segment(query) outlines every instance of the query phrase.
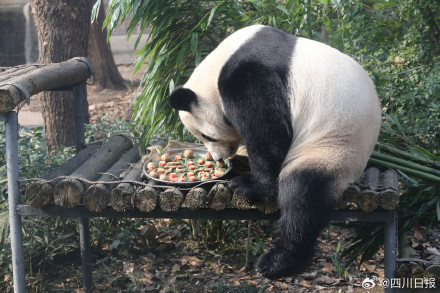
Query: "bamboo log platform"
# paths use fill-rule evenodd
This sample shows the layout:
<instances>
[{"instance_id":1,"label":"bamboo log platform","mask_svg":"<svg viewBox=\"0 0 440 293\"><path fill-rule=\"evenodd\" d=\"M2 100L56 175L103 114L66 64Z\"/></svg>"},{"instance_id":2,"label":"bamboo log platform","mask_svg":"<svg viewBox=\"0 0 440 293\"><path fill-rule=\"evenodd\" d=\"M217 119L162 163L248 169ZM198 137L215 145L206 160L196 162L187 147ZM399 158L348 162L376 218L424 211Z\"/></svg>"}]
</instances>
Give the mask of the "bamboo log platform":
<instances>
[{"instance_id":1,"label":"bamboo log platform","mask_svg":"<svg viewBox=\"0 0 440 293\"><path fill-rule=\"evenodd\" d=\"M142 178L142 164L148 154L141 159L137 150L128 138L121 136L115 136L100 148L94 150L94 155L84 158L75 165L77 169L64 169L63 165L51 172L42 179L31 184L26 193L27 203L33 207L40 208L54 204L66 208L83 205L91 212L100 212L105 209L110 208L118 212L124 212L135 210L142 212L151 212L157 209L167 212L176 212L180 209L187 209L195 211L203 209L210 209L214 211L220 211L228 209L243 210L256 210L263 214L276 214L278 210L276 199L269 199L265 202L253 203L247 199L233 192L228 185L228 180L240 174L246 174L250 172L246 156L239 155L231 159L233 168L226 180L214 180L191 187L176 187L172 183L165 185L159 185ZM360 210L364 212L369 212L379 210L395 210L398 206L399 201L398 180L397 174L391 170L369 166L358 180L349 186L341 196L341 201L336 205L335 210ZM171 141L165 149L184 148L190 148L195 146ZM46 184L50 179L52 188L47 188L43 192L31 186ZM157 153L157 148L153 146L148 148L152 155Z\"/></svg>"},{"instance_id":2,"label":"bamboo log platform","mask_svg":"<svg viewBox=\"0 0 440 293\"><path fill-rule=\"evenodd\" d=\"M33 95L42 91L58 89L85 81L92 73L92 69L87 59L78 57L63 62L45 65L36 64L24 65L8 68L2 68L0 71L0 112L6 113L12 110L16 107L23 101L30 98Z\"/></svg>"}]
</instances>

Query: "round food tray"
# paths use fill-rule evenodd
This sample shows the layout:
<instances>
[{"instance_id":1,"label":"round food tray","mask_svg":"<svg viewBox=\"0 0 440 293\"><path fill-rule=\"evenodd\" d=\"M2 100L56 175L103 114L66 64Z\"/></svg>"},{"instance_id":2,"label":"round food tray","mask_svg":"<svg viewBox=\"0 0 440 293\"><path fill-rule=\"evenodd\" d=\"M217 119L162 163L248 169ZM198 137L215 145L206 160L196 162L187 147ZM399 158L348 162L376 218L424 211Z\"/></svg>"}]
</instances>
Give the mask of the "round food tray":
<instances>
[{"instance_id":1,"label":"round food tray","mask_svg":"<svg viewBox=\"0 0 440 293\"><path fill-rule=\"evenodd\" d=\"M211 180L182 182L173 182L152 177L147 172L147 164L150 162L156 162L160 161L163 154L167 154L171 156L180 154L183 158L183 151L188 150L192 150L194 154L197 154L203 157L206 153L208 149L202 148L193 149L191 148L183 148L179 149L175 149L163 152L163 153L155 155L144 162L142 167L142 171L145 176L150 180L152 180L158 183L173 186L185 187L194 186L201 183L206 183L215 180L223 179L231 171L232 167L231 161L227 159L224 160L225 164L225 171L223 175Z\"/></svg>"}]
</instances>

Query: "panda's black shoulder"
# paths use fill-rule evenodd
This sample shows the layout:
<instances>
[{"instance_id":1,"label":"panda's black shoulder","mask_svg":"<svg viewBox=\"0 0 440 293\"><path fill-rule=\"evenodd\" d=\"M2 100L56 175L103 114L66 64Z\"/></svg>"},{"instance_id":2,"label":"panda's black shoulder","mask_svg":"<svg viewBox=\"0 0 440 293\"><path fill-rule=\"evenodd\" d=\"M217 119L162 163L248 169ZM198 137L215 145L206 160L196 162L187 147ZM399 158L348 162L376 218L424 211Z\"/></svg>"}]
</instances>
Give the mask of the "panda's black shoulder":
<instances>
[{"instance_id":1,"label":"panda's black shoulder","mask_svg":"<svg viewBox=\"0 0 440 293\"><path fill-rule=\"evenodd\" d=\"M221 88L223 82L230 80L231 78L238 83L240 83L240 75L236 76L238 71L244 74L250 70L264 70L274 72L280 76L287 83L289 68L291 65L291 58L297 41L297 37L277 29L263 25L259 30L243 43L236 52L234 52L223 66L220 74L219 83L219 88Z\"/></svg>"},{"instance_id":2,"label":"panda's black shoulder","mask_svg":"<svg viewBox=\"0 0 440 293\"><path fill-rule=\"evenodd\" d=\"M282 162L287 154L293 135L289 97L289 77L291 58L294 51L297 38L289 34L270 27L263 27L255 33L234 52L223 66L218 81L218 88L226 116L244 140L247 148L253 173L258 173L261 166L271 166L271 174L278 174Z\"/></svg>"}]
</instances>

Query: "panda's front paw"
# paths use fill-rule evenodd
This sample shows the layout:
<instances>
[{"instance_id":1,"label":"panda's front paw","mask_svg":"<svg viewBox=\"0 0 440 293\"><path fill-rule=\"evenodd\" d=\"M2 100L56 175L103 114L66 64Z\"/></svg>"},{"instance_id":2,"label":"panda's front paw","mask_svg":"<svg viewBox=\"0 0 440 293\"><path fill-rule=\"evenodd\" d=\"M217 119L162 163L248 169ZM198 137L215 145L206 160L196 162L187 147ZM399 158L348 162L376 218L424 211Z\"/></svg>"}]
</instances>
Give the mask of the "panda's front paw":
<instances>
[{"instance_id":1,"label":"panda's front paw","mask_svg":"<svg viewBox=\"0 0 440 293\"><path fill-rule=\"evenodd\" d=\"M246 197L252 201L258 201L267 200L268 198L276 196L276 192L277 188L271 184L263 184L259 182L256 178L251 175L242 175L232 179L229 183L229 187L234 190L237 195Z\"/></svg>"}]
</instances>

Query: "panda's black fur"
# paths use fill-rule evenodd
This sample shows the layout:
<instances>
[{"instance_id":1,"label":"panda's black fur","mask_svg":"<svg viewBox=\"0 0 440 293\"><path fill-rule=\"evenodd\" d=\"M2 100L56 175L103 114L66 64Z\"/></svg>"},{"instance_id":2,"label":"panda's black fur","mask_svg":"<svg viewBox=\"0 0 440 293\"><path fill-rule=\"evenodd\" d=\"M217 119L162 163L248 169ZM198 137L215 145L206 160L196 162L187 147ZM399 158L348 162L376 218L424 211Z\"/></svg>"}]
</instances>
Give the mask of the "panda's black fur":
<instances>
[{"instance_id":1,"label":"panda's black fur","mask_svg":"<svg viewBox=\"0 0 440 293\"><path fill-rule=\"evenodd\" d=\"M291 50L294 48L296 37L276 30L265 30L254 36L237 50L223 67L217 84L228 119L237 130L244 141L248 152L252 175L239 177L232 181L231 185L237 192L250 197L261 199L268 196L276 196L278 174L280 173L281 165L291 145L293 131L288 102L287 85Z\"/></svg>"},{"instance_id":2,"label":"panda's black fur","mask_svg":"<svg viewBox=\"0 0 440 293\"><path fill-rule=\"evenodd\" d=\"M195 136L203 141L203 131L218 131L207 134L221 140L223 134L231 134L232 138L224 139L225 149L229 148L234 149L237 143L236 136L242 138L248 151L251 174L234 178L230 183L235 192L254 201L264 200L268 197L277 197L281 214L275 233L274 247L259 258L258 268L263 276L273 279L297 274L304 270L310 262L317 237L328 221L331 209L340 196L341 189L348 184L347 180L353 180L358 178L343 179L344 175L359 176L371 152L380 124L380 111L378 103L366 111L374 115L369 134L368 146L365 150L358 146L353 147L353 153L362 153L361 162L352 169L346 164L355 158L338 157L338 148L348 148L340 154L350 157L350 143L359 144L364 141L349 141L360 138L354 135L347 137L337 135L331 152L316 146L313 140L309 148L307 139L305 145L296 146L294 128L299 121L292 118L292 110L293 100L297 97L292 92L292 61L299 38L269 27L260 26L248 29L252 32L251 37L245 40L228 56L228 47L234 42L227 43L207 61L211 65L216 65L214 56L224 61L217 69L209 66L200 70L203 74L197 73L187 84L174 90L170 98L171 105L180 112L182 120ZM205 74L211 70L219 76L214 78ZM317 113L327 115L321 105ZM331 117L325 117L325 122L332 123ZM335 85L344 89L350 85ZM357 71L362 70L356 65L353 70ZM310 119L314 119L314 113L310 112ZM376 103L374 96L370 103ZM240 40L241 35L232 40ZM336 131L330 128L329 134ZM204 140L209 149L210 143ZM309 103L320 103L314 100ZM348 62L344 58L340 62ZM334 158L328 157L336 153Z\"/></svg>"}]
</instances>

